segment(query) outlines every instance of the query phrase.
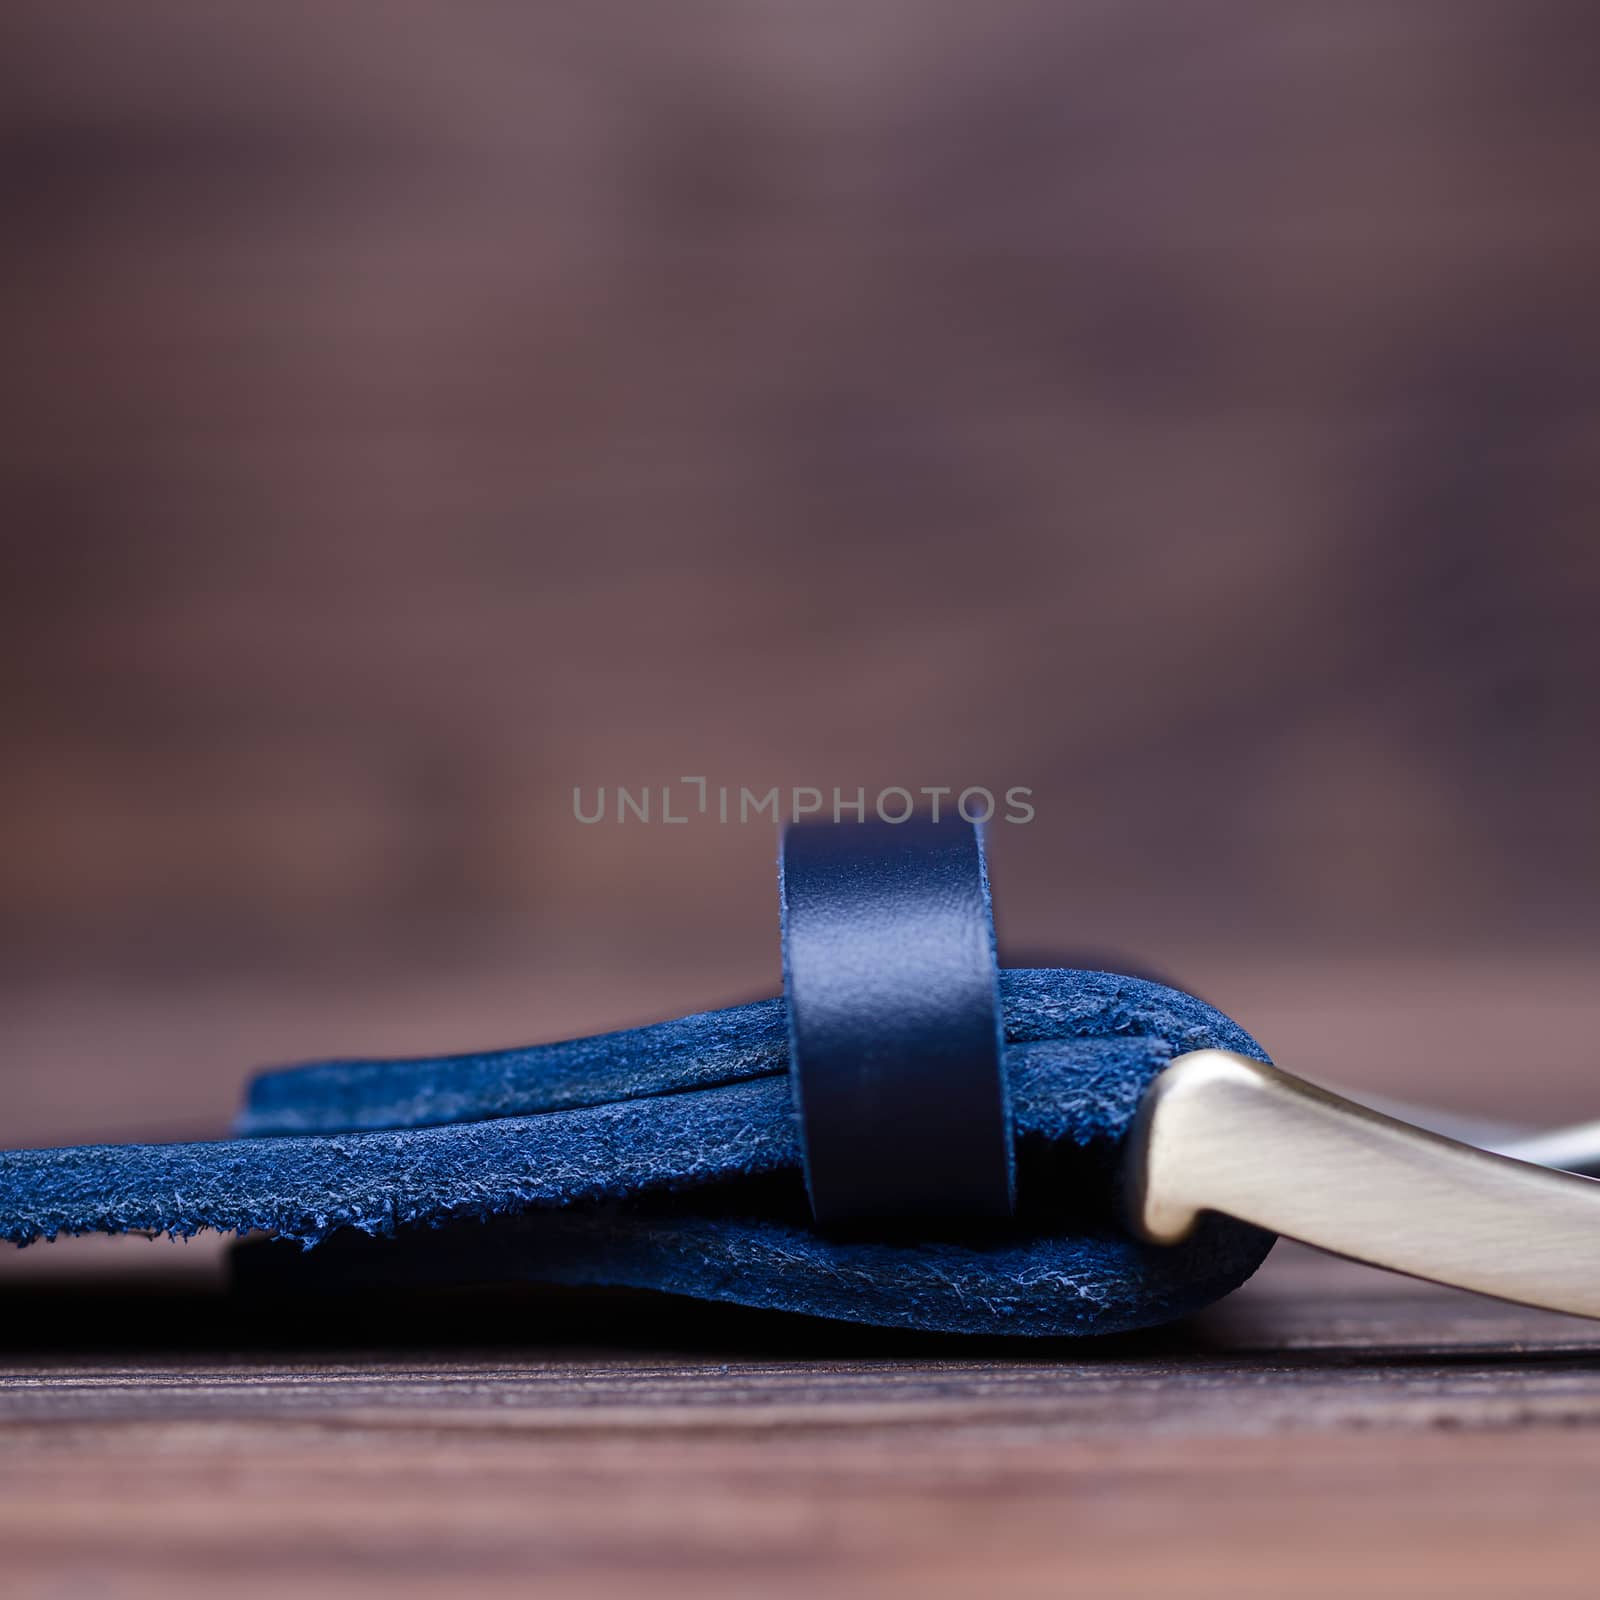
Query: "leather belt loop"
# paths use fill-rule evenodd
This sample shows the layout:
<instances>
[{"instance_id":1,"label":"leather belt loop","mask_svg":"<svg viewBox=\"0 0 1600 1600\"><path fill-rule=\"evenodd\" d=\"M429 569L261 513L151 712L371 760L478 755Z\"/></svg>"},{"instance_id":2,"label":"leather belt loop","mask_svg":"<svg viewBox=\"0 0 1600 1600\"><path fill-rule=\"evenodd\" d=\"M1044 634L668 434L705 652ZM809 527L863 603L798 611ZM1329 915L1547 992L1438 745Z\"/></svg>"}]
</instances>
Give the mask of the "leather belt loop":
<instances>
[{"instance_id":1,"label":"leather belt loop","mask_svg":"<svg viewBox=\"0 0 1600 1600\"><path fill-rule=\"evenodd\" d=\"M807 1189L816 1221L826 1224L881 1220L1005 1218L1014 1208L1014 1150L1004 1071L992 911L981 833L962 818L913 818L900 823L801 824L784 831L780 855L784 971L791 1049L791 1081L801 1120Z\"/></svg>"}]
</instances>

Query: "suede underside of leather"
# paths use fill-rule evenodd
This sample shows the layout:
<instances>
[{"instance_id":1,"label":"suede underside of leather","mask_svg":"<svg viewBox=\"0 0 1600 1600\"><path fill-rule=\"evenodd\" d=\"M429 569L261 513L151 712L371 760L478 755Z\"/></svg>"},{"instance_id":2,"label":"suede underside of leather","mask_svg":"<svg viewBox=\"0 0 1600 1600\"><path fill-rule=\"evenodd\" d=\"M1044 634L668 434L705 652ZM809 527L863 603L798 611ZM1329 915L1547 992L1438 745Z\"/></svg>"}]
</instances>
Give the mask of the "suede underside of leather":
<instances>
[{"instance_id":1,"label":"suede underside of leather","mask_svg":"<svg viewBox=\"0 0 1600 1600\"><path fill-rule=\"evenodd\" d=\"M1272 1242L1258 1230L1212 1218L1183 1246L1143 1246L1117 1221L1116 1161L1145 1087L1175 1054L1213 1046L1267 1059L1248 1034L1200 1000L1140 979L1043 969L1001 973L1006 1071L1016 1123L1019 1199L1015 1220L972 1230L841 1236L815 1230L806 1215L798 1128L789 1092L784 1002L767 1001L592 1039L425 1061L328 1063L264 1074L253 1082L235 1140L204 1143L86 1147L0 1154L0 1236L19 1244L64 1233L262 1231L312 1246L339 1234L402 1238L391 1259L396 1279L499 1277L644 1288L881 1325L948 1331L1050 1335L1107 1333L1166 1322L1219 1298L1253 1272Z\"/></svg>"}]
</instances>

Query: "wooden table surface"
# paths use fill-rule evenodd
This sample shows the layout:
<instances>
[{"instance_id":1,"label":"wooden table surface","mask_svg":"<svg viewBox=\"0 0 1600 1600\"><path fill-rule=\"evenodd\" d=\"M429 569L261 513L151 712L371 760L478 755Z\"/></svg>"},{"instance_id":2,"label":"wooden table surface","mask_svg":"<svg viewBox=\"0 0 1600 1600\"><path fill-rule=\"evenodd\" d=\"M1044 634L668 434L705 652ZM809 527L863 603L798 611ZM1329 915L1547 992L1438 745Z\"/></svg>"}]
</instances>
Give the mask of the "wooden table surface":
<instances>
[{"instance_id":1,"label":"wooden table surface","mask_svg":"<svg viewBox=\"0 0 1600 1600\"><path fill-rule=\"evenodd\" d=\"M628 1295L452 1295L339 1308L288 1300L246 1308L225 1293L225 1243L206 1236L187 1243L87 1239L0 1255L0 1596L59 1597L569 1594L633 1596L1000 1595L1587 1596L1600 1569L1600 1325L1508 1307L1279 1246L1254 1282L1189 1326L1134 1339L1044 1345L912 1339ZM1490 967L1201 971L1200 987L1255 1026L1277 1058L1306 1072L1469 1111L1549 1122L1593 1113L1591 1040L1600 1028L1600 998L1578 961ZM211 995L206 1003L64 995L11 1010L3 1037L13 1076L5 1142L138 1134L186 1115L220 1126L236 1087L218 1062L291 1057L315 1037L359 1039L359 1018L380 1017L412 1041L581 1030L588 1016L527 1016L526 981L514 973L499 990L450 999L443 991L346 997L325 1015L297 996Z\"/></svg>"},{"instance_id":2,"label":"wooden table surface","mask_svg":"<svg viewBox=\"0 0 1600 1600\"><path fill-rule=\"evenodd\" d=\"M8 1595L575 1593L610 1595L1544 1595L1589 1594L1600 1549L1600 1329L1422 1286L1283 1246L1253 1284L1187 1328L1139 1338L1033 1348L899 1339L624 1297L474 1296L371 1309L364 1323L331 1329L312 1307L244 1314L213 1283L217 1251L189 1246L181 1275L52 1274L0 1296L0 1591Z\"/></svg>"}]
</instances>

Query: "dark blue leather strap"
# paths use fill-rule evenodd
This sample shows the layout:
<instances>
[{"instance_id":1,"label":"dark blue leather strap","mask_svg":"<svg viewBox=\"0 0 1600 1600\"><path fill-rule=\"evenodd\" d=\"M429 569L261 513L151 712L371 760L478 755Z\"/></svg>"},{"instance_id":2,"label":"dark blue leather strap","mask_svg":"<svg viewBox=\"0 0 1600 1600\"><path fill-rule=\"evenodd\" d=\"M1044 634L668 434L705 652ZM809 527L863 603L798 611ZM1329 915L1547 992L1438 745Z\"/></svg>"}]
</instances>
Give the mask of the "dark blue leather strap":
<instances>
[{"instance_id":1,"label":"dark blue leather strap","mask_svg":"<svg viewBox=\"0 0 1600 1600\"><path fill-rule=\"evenodd\" d=\"M602 1038L441 1060L321 1064L269 1074L256 1085L246 1123L259 1137L217 1143L0 1151L0 1242L92 1231L260 1231L319 1248L283 1252L331 1282L356 1290L361 1276L337 1242L374 1235L371 1268L401 1286L432 1273L623 1285L926 1331L1071 1335L1112 1333L1185 1316L1234 1287L1258 1265L1271 1240L1254 1230L1214 1217L1179 1247L1146 1246L1116 1227L1110 1205L1120 1151L1145 1091L1175 1053L1218 1047L1266 1059L1244 1031L1199 1000L1147 983L1100 972L1005 971L1000 982L1023 1199L1015 1225L981 1238L940 1239L935 1226L889 1242L803 1227L800 1137L786 1074L783 1004L773 1000Z\"/></svg>"},{"instance_id":2,"label":"dark blue leather strap","mask_svg":"<svg viewBox=\"0 0 1600 1600\"><path fill-rule=\"evenodd\" d=\"M965 820L914 818L902 823L809 824L788 829L782 844L780 884L793 1091L801 1114L806 1180L814 1216L826 1224L892 1219L990 1219L1010 1216L1014 1203L1013 1146L1004 1072L992 916L981 837Z\"/></svg>"}]
</instances>

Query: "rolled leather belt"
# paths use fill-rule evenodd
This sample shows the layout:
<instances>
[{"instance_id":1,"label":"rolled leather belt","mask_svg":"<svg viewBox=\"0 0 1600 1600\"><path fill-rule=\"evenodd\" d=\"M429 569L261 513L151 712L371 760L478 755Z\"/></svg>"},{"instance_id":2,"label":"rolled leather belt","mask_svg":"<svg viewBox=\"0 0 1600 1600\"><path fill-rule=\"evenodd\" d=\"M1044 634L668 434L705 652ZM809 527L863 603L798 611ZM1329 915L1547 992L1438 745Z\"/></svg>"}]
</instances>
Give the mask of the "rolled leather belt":
<instances>
[{"instance_id":1,"label":"rolled leather belt","mask_svg":"<svg viewBox=\"0 0 1600 1600\"><path fill-rule=\"evenodd\" d=\"M1237 1025L1192 996L1138 978L1071 970L995 971L981 844L965 824L888 832L852 822L830 840L810 828L793 830L783 847L789 996L587 1039L446 1057L325 1062L264 1073L252 1082L232 1140L0 1152L0 1238L19 1243L80 1232L260 1232L284 1241L268 1254L297 1281L343 1288L496 1279L627 1286L879 1325L966 1332L1091 1335L1160 1323L1214 1300L1250 1275L1272 1243L1260 1230L1211 1216L1181 1245L1150 1246L1126 1230L1115 1203L1117 1159L1145 1089L1175 1055L1212 1046L1266 1059Z\"/></svg>"}]
</instances>

